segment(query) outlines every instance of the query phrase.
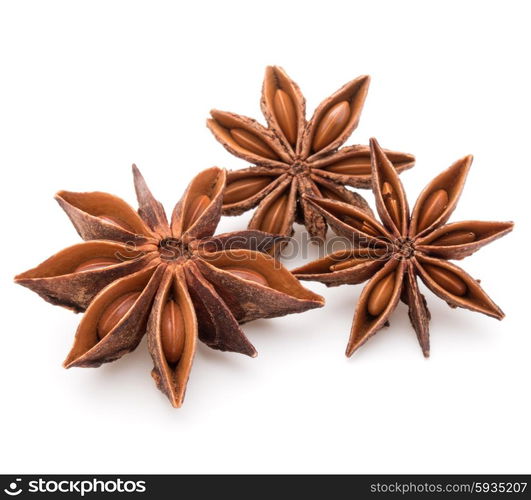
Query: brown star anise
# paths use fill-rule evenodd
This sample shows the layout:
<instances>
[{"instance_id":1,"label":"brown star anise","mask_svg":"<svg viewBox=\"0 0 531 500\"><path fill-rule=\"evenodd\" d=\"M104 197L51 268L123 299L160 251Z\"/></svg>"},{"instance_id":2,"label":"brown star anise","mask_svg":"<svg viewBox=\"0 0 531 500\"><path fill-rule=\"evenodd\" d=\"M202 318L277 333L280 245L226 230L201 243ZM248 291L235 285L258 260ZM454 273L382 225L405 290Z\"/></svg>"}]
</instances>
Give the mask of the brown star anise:
<instances>
[{"instance_id":1,"label":"brown star anise","mask_svg":"<svg viewBox=\"0 0 531 500\"><path fill-rule=\"evenodd\" d=\"M292 271L299 279L320 281L328 286L360 283L370 279L359 299L346 353L348 357L387 323L400 298L409 306L409 316L425 356L429 355L429 313L424 296L419 292L417 275L432 292L453 307L462 307L500 319L505 315L470 275L447 259L464 259L485 245L510 232L513 227L513 222L494 222L468 221L446 224L458 202L472 159L471 155L460 159L430 182L420 195L410 217L407 200L400 180L388 157L375 140L371 140L372 186L381 223L357 207L335 201L312 199L308 201L324 216L335 231L354 242L353 249L337 251Z\"/></svg>"},{"instance_id":2,"label":"brown star anise","mask_svg":"<svg viewBox=\"0 0 531 500\"><path fill-rule=\"evenodd\" d=\"M305 119L305 100L298 86L280 67L273 66L266 69L262 92L261 107L269 128L265 128L253 119L227 112L213 110L207 124L219 142L231 153L253 164L250 168L229 172L223 203L223 214L237 215L259 205L249 224L249 228L287 236L292 235L294 222L304 223L312 238L322 242L327 230L325 219L303 195L347 202L370 214L373 214L364 198L343 186L366 188L371 184L369 146L354 145L338 149L357 126L368 89L369 76L361 76L348 83L319 105L310 121ZM414 155L386 151L399 172L414 166Z\"/></svg>"},{"instance_id":3,"label":"brown star anise","mask_svg":"<svg viewBox=\"0 0 531 500\"><path fill-rule=\"evenodd\" d=\"M196 176L175 208L169 224L161 204L154 199L138 169L133 165L135 185L139 206L138 214L120 198L101 192L85 193L59 192L56 198L85 242L65 249L31 270L16 276L16 282L31 289L51 303L86 312L78 328L73 346L64 363L65 367L95 367L114 360L135 349L147 330L148 348L155 364L152 374L159 388L167 395L173 406L179 407L182 403L198 338L212 348L255 356L256 352L237 324L260 318L275 317L323 306L324 299L304 288L277 260L255 249L265 250L279 239L259 231L244 231L212 236L221 216L222 194L226 179L226 171L212 167Z\"/></svg>"}]
</instances>

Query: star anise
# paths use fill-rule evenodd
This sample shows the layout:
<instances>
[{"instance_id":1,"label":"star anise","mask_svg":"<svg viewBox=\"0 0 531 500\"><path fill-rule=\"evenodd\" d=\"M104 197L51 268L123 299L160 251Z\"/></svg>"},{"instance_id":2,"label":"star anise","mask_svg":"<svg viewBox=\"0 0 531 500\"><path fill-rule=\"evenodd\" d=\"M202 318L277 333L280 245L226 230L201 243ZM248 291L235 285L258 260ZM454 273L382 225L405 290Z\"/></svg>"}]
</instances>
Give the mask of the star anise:
<instances>
[{"instance_id":1,"label":"star anise","mask_svg":"<svg viewBox=\"0 0 531 500\"><path fill-rule=\"evenodd\" d=\"M17 276L16 282L29 288L51 303L86 312L79 325L73 346L64 363L65 367L95 367L117 359L136 348L147 330L148 348L154 363L153 378L175 407L182 404L198 338L212 348L255 356L256 352L237 324L260 318L275 317L323 306L324 299L306 289L275 259L256 249L265 250L279 238L259 231L244 231L212 236L221 216L222 195L227 173L219 168L208 169L196 176L175 208L169 224L162 205L154 199L138 169L133 165L135 185L139 206L138 214L120 198L101 192L85 193L59 192L56 198L85 242L70 247L53 256L35 268Z\"/></svg>"},{"instance_id":2,"label":"star anise","mask_svg":"<svg viewBox=\"0 0 531 500\"><path fill-rule=\"evenodd\" d=\"M400 298L408 305L410 320L415 330L424 355L429 356L429 323L430 317L425 298L418 289L417 275L433 293L453 307L460 307L479 312L501 320L505 315L482 289L478 282L459 267L449 262L448 259L462 259L472 254L485 245L510 232L513 227L513 222L494 222L468 221L446 224L456 206L472 161L472 156L463 157L432 180L421 193L411 214L401 182L389 159L375 140L371 139L372 186L381 223L356 207L335 201L312 199L308 200L327 220L335 232L350 239L354 244L352 249L342 249L292 271L299 279L320 281L328 286L360 283L369 280L359 299L346 352L348 357L387 323Z\"/></svg>"},{"instance_id":3,"label":"star anise","mask_svg":"<svg viewBox=\"0 0 531 500\"><path fill-rule=\"evenodd\" d=\"M269 128L263 126L251 118L223 111L213 110L207 124L219 142L231 153L253 164L250 168L229 172L224 196L223 213L227 215L237 215L259 205L249 224L249 228L287 236L292 235L294 222L304 223L312 238L322 242L327 228L324 218L303 195L347 202L370 214L371 210L363 197L344 187L368 188L371 182L369 146L354 145L338 149L357 126L369 86L369 76L361 76L348 83L320 104L309 122L305 117L305 100L298 86L279 66L267 67L262 90L261 107ZM414 155L386 151L399 173L414 165Z\"/></svg>"}]
</instances>

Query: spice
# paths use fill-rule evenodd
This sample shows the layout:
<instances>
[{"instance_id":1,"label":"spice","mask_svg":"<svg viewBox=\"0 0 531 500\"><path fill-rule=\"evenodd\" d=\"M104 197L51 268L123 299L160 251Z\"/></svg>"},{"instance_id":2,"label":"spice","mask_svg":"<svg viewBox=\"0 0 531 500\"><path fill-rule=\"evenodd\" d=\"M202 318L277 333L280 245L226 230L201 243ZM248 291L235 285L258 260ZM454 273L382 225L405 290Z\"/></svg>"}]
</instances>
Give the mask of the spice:
<instances>
[{"instance_id":1,"label":"spice","mask_svg":"<svg viewBox=\"0 0 531 500\"><path fill-rule=\"evenodd\" d=\"M430 182L419 197L411 215L401 182L391 162L375 140L371 139L372 184L381 223L357 207L335 201L312 199L308 200L326 219L336 232L349 238L354 244L354 249L339 251L292 271L299 279L320 281L328 286L360 283L369 280L362 293L358 303L346 353L348 357L389 321L389 317L400 299L409 306L409 316L425 356L429 356L429 323L430 317L425 298L418 289L417 275L432 292L453 307L462 307L499 319L505 315L482 289L477 281L448 260L465 258L489 243L509 233L513 227L513 222L493 222L467 221L447 224L462 191L473 157L468 156L456 162Z\"/></svg>"},{"instance_id":2,"label":"spice","mask_svg":"<svg viewBox=\"0 0 531 500\"><path fill-rule=\"evenodd\" d=\"M226 179L225 171L218 168L207 169L194 178L168 221L162 205L154 198L137 168L133 166L135 185L139 206L138 213L122 200L109 194L60 192L56 198L85 242L65 249L31 270L16 276L16 282L33 290L51 303L86 312L79 325L73 346L64 363L65 367L95 367L114 360L135 349L146 332L149 350L154 362L153 378L175 408L182 404L198 338L212 348L255 356L256 352L238 325L258 318L275 317L321 307L324 299L304 288L275 258L256 250L268 250L280 238L258 231L244 231L212 236L221 216L222 194Z\"/></svg>"},{"instance_id":3,"label":"spice","mask_svg":"<svg viewBox=\"0 0 531 500\"><path fill-rule=\"evenodd\" d=\"M304 223L312 238L323 241L327 227L324 217L304 196L347 202L368 214L372 212L363 197L344 187L369 188L371 183L370 155L369 146L354 145L338 149L357 126L368 89L370 77L362 76L349 82L319 105L310 121L305 119L305 100L297 84L279 66L267 67L262 91L261 108L268 124L268 129L252 119L231 113L213 110L207 124L218 141L231 153L254 165L249 168L229 172L224 198L223 214L237 215L258 206L248 228L290 236L294 222ZM399 172L414 166L414 155L387 151L388 156Z\"/></svg>"}]
</instances>

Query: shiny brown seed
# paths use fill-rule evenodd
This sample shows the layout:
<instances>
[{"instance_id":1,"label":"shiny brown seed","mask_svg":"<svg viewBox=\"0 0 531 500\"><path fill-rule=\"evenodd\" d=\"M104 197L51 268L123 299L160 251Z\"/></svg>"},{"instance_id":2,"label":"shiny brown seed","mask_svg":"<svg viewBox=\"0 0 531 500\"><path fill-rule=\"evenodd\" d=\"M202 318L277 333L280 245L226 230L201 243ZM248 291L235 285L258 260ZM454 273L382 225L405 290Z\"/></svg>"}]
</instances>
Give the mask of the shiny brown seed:
<instances>
[{"instance_id":1,"label":"shiny brown seed","mask_svg":"<svg viewBox=\"0 0 531 500\"><path fill-rule=\"evenodd\" d=\"M266 176L259 176L257 177L240 179L228 184L224 192L224 196L223 200L224 204L231 204L239 202L248 198L256 194L266 187L271 182L271 178Z\"/></svg>"},{"instance_id":2,"label":"shiny brown seed","mask_svg":"<svg viewBox=\"0 0 531 500\"><path fill-rule=\"evenodd\" d=\"M389 303L394 287L395 273L391 272L379 281L373 288L368 299L367 308L368 312L373 316L379 316L384 310Z\"/></svg>"},{"instance_id":3,"label":"shiny brown seed","mask_svg":"<svg viewBox=\"0 0 531 500\"><path fill-rule=\"evenodd\" d=\"M273 202L264 216L261 225L261 230L268 233L275 234L281 234L283 223L285 219L288 200L288 196L284 194L281 195Z\"/></svg>"},{"instance_id":4,"label":"shiny brown seed","mask_svg":"<svg viewBox=\"0 0 531 500\"><path fill-rule=\"evenodd\" d=\"M439 246L449 246L465 244L470 243L476 240L476 235L474 232L463 230L457 230L446 233L430 243L430 245Z\"/></svg>"},{"instance_id":5,"label":"shiny brown seed","mask_svg":"<svg viewBox=\"0 0 531 500\"><path fill-rule=\"evenodd\" d=\"M439 286L452 295L461 296L465 295L468 289L468 288L465 282L453 272L445 268L430 264L423 264L423 267L427 273Z\"/></svg>"},{"instance_id":6,"label":"shiny brown seed","mask_svg":"<svg viewBox=\"0 0 531 500\"><path fill-rule=\"evenodd\" d=\"M338 271L358 266L359 265L369 261L371 259L365 258L353 258L346 261L330 266L330 271L335 272L333 271Z\"/></svg>"},{"instance_id":7,"label":"shiny brown seed","mask_svg":"<svg viewBox=\"0 0 531 500\"><path fill-rule=\"evenodd\" d=\"M371 175L371 167L367 160L363 158L350 158L348 159L342 160L331 165L326 167L323 167L326 171L336 173L336 174L357 176L358 175Z\"/></svg>"},{"instance_id":8,"label":"shiny brown seed","mask_svg":"<svg viewBox=\"0 0 531 500\"><path fill-rule=\"evenodd\" d=\"M189 206L185 220L185 228L188 228L192 226L207 207L210 204L211 200L208 196L204 195L199 195L193 199Z\"/></svg>"},{"instance_id":9,"label":"shiny brown seed","mask_svg":"<svg viewBox=\"0 0 531 500\"><path fill-rule=\"evenodd\" d=\"M447 206L449 201L448 192L443 189L439 189L430 194L426 199L421 207L419 219L417 228L417 232L421 232L432 224L435 220L439 218Z\"/></svg>"},{"instance_id":10,"label":"shiny brown seed","mask_svg":"<svg viewBox=\"0 0 531 500\"><path fill-rule=\"evenodd\" d=\"M92 271L104 268L110 266L114 265L120 262L119 260L111 257L97 257L95 258L89 259L83 262L77 266L73 272L77 272Z\"/></svg>"},{"instance_id":11,"label":"shiny brown seed","mask_svg":"<svg viewBox=\"0 0 531 500\"><path fill-rule=\"evenodd\" d=\"M295 145L297 137L297 114L292 99L286 92L281 89L278 89L275 94L274 99L273 106L276 118L280 127L284 133L288 141L292 146Z\"/></svg>"},{"instance_id":12,"label":"shiny brown seed","mask_svg":"<svg viewBox=\"0 0 531 500\"><path fill-rule=\"evenodd\" d=\"M223 269L237 276L246 280L252 281L262 285L268 286L268 282L266 278L262 274L250 269L238 267L232 267Z\"/></svg>"},{"instance_id":13,"label":"shiny brown seed","mask_svg":"<svg viewBox=\"0 0 531 500\"><path fill-rule=\"evenodd\" d=\"M381 190L384 203L391 218L399 230L401 229L401 223L400 210L399 203L397 198L396 193L392 185L388 182L384 182Z\"/></svg>"},{"instance_id":14,"label":"shiny brown seed","mask_svg":"<svg viewBox=\"0 0 531 500\"><path fill-rule=\"evenodd\" d=\"M140 295L140 292L129 292L119 297L115 300L105 309L98 322L97 331L98 337L102 339L115 327L131 308Z\"/></svg>"},{"instance_id":15,"label":"shiny brown seed","mask_svg":"<svg viewBox=\"0 0 531 500\"><path fill-rule=\"evenodd\" d=\"M246 130L238 128L230 129L230 133L233 139L243 148L250 152L263 157L274 160L278 158L274 151L263 141L255 135Z\"/></svg>"},{"instance_id":16,"label":"shiny brown seed","mask_svg":"<svg viewBox=\"0 0 531 500\"><path fill-rule=\"evenodd\" d=\"M168 300L163 309L161 320L161 342L164 355L167 361L172 364L177 362L180 358L183 352L185 337L185 327L184 318L181 309L174 300Z\"/></svg>"},{"instance_id":17,"label":"shiny brown seed","mask_svg":"<svg viewBox=\"0 0 531 500\"><path fill-rule=\"evenodd\" d=\"M373 236L379 236L379 231L368 223L368 222L353 218L349 216L345 216L341 218L345 223L360 231Z\"/></svg>"},{"instance_id":18,"label":"shiny brown seed","mask_svg":"<svg viewBox=\"0 0 531 500\"><path fill-rule=\"evenodd\" d=\"M313 140L313 151L318 152L337 138L344 129L348 122L351 114L350 105L348 101L342 101L337 103L329 109L321 119L317 127Z\"/></svg>"}]
</instances>

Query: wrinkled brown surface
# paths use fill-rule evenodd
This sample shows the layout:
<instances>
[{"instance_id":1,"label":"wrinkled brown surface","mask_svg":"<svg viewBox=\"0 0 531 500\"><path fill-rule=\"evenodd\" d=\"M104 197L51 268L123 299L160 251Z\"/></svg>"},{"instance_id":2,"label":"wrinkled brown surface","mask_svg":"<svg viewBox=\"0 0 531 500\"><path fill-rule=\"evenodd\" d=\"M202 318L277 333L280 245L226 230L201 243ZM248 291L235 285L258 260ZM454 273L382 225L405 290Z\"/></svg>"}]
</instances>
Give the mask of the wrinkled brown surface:
<instances>
[{"instance_id":1,"label":"wrinkled brown surface","mask_svg":"<svg viewBox=\"0 0 531 500\"><path fill-rule=\"evenodd\" d=\"M236 250L229 253L219 252L208 255L204 255L196 260L195 264L203 276L212 284L224 301L229 307L239 322L246 322L260 318L281 316L295 312L300 312L324 305L324 300L319 296L304 288L294 276L274 259L264 254L254 253L247 250ZM269 286L262 285L254 282L248 281L226 270L233 262L239 267L245 267L258 272L268 279Z\"/></svg>"},{"instance_id":2,"label":"wrinkled brown surface","mask_svg":"<svg viewBox=\"0 0 531 500\"><path fill-rule=\"evenodd\" d=\"M318 210L336 232L349 238L353 245L352 251L341 250L292 271L300 280L315 280L330 286L359 283L368 279L357 306L347 351L348 357L387 323L400 298L409 306L409 317L425 357L429 355L429 328L430 314L424 297L418 289L417 275L432 292L453 307L462 307L499 319L503 318L503 312L480 287L479 283L459 267L449 262L448 259L462 259L511 231L513 222L496 222L466 221L447 224L461 194L472 159L468 156L456 162L430 182L420 195L410 215L406 196L395 168L376 140L371 139L371 182L381 223L357 207L338 201L309 198L308 202ZM441 206L433 201L433 194L442 190L447 194L447 203ZM385 293L377 285L392 269L395 274L393 280L385 281ZM375 316L369 312L376 302L383 306L383 300L387 301L381 312ZM432 215L426 218L425 227L417 229L427 209ZM361 256L365 259L361 262L351 258Z\"/></svg>"},{"instance_id":3,"label":"wrinkled brown surface","mask_svg":"<svg viewBox=\"0 0 531 500\"><path fill-rule=\"evenodd\" d=\"M133 165L134 182L139 205L138 213L123 201L107 193L58 193L57 198L80 234L86 241L63 250L35 268L17 276L14 281L31 289L48 301L78 311L87 310L78 327L73 346L64 363L65 367L96 367L115 360L135 349L147 331L148 347L154 363L152 374L158 388L165 393L173 406L180 407L183 401L198 338L214 349L256 356L256 351L241 330L239 323L259 318L274 317L321 307L324 302L321 297L305 289L278 261L262 253L283 242L283 238L256 229L212 236L221 216L226 171L215 167L203 171L194 178L175 208L169 222L162 206L153 196L138 169ZM163 310L168 300L172 300L180 310L183 320L184 347L179 359L169 362L163 353L161 327ZM98 333L99 322L107 309L123 296L138 292L137 299L102 339ZM231 273L232 268L243 268L262 275L267 285L259 284ZM85 262L103 258L117 262L104 268L86 271L78 270Z\"/></svg>"},{"instance_id":4,"label":"wrinkled brown surface","mask_svg":"<svg viewBox=\"0 0 531 500\"><path fill-rule=\"evenodd\" d=\"M213 349L236 352L253 357L257 355L256 350L245 336L240 327L234 315L210 282L205 279L194 263L190 262L185 267L186 278L193 301L200 326L199 339Z\"/></svg>"},{"instance_id":5,"label":"wrinkled brown surface","mask_svg":"<svg viewBox=\"0 0 531 500\"><path fill-rule=\"evenodd\" d=\"M82 272L74 272L75 268L83 261L95 256L115 256L117 253L125 257L130 253L125 246L119 243L104 241L91 241L81 243L65 249L48 259L35 268L20 274L15 277L16 282L34 291L47 301L55 305L60 305L79 313L86 309L96 294L109 284L123 277L131 274L143 268L153 259L153 255L136 252L138 257L127 260L119 261L114 265L105 268Z\"/></svg>"},{"instance_id":6,"label":"wrinkled brown surface","mask_svg":"<svg viewBox=\"0 0 531 500\"><path fill-rule=\"evenodd\" d=\"M264 230L269 221L267 216L273 201L286 187L286 183L292 183L292 196L285 209L278 213L279 222L275 226L279 235L291 236L294 221L303 223L315 241L322 242L326 234L327 226L326 221L314 206L306 202L305 196L344 201L372 214L365 200L359 195L343 187L369 188L371 184L369 147L357 145L340 148L357 126L369 86L369 76L361 76L349 82L321 103L310 120L306 119L305 100L298 86L279 66L266 67L261 100L261 108L268 126L264 127L253 119L232 113L214 110L206 124L219 142L231 153L252 164L250 168L230 172L227 185L247 180L251 185L258 176L266 176L270 182L257 192L250 190L250 195L223 205L223 212L228 215L238 215L257 206L256 211L250 223L250 228ZM397 171L401 172L415 165L413 155L391 151L387 152ZM326 141L319 140L316 150L316 136L321 134L325 122L339 127L337 133L332 133L333 126L324 134L329 137ZM339 105L348 106L348 116L330 118L330 112ZM243 129L245 136L243 143L241 133ZM345 167L345 163L352 164L352 168Z\"/></svg>"}]
</instances>

